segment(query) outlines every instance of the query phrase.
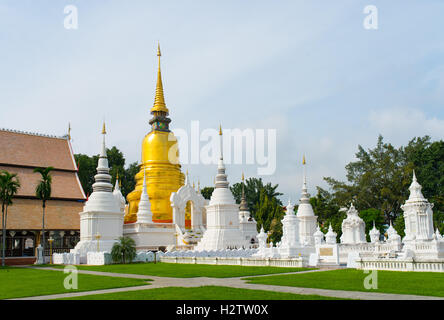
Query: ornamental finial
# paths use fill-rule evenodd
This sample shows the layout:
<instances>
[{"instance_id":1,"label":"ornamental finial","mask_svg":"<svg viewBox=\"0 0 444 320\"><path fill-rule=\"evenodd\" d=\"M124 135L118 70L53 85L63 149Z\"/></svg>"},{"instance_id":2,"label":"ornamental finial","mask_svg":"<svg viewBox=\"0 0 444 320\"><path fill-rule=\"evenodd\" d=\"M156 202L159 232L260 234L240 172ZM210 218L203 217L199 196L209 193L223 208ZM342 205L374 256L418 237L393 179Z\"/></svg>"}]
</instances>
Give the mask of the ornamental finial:
<instances>
[{"instance_id":1,"label":"ornamental finial","mask_svg":"<svg viewBox=\"0 0 444 320\"><path fill-rule=\"evenodd\" d=\"M162 80L161 75L160 59L161 55L160 47L160 43L158 43L157 53L158 59L158 69L157 80L154 105L151 110L151 112L164 112L168 114L169 111L166 106L164 96Z\"/></svg>"}]
</instances>

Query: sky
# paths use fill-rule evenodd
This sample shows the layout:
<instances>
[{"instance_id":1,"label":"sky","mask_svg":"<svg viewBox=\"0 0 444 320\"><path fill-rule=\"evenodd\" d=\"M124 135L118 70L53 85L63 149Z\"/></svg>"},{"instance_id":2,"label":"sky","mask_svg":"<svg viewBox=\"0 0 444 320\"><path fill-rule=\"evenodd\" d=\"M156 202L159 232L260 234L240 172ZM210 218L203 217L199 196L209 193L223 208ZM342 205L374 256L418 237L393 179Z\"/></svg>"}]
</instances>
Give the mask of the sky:
<instances>
[{"instance_id":1,"label":"sky","mask_svg":"<svg viewBox=\"0 0 444 320\"><path fill-rule=\"evenodd\" d=\"M70 122L74 153L96 154L100 151L102 121L106 119L108 147L115 146L123 152L128 164L141 160L141 141L149 131L149 111L153 104L157 66L156 48L159 40L162 51L162 73L166 104L170 111L171 129L190 130L192 121L199 121L200 128L250 129L276 129L276 170L273 175L257 176L257 165L227 165L229 183L239 182L243 170L246 177L261 177L264 181L279 185L283 201L299 199L302 182L302 155L306 156L309 192L315 195L317 186L326 187L323 176L345 180L345 165L353 160L360 144L366 149L374 147L379 134L396 146L404 145L415 136L429 135L436 141L444 136L444 18L444 2L437 0L413 1L404 0L266 1L258 0L228 1L174 0L167 1L135 0L128 2L114 0L2 1L0 7L0 127L60 136L66 134ZM189 170L190 179L204 186L213 185L216 165L183 165L183 171ZM366 5L377 6L378 29L365 29L363 25ZM64 7L74 4L78 14L78 29L66 29Z\"/></svg>"}]
</instances>

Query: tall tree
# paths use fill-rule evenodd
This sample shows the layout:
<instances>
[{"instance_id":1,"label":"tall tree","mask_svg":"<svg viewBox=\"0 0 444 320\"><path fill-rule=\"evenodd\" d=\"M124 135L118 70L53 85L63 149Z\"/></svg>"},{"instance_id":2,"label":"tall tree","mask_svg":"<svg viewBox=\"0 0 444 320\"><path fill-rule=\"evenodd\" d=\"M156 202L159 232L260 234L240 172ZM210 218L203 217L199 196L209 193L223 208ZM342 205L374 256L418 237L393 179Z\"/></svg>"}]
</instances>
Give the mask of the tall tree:
<instances>
[{"instance_id":1,"label":"tall tree","mask_svg":"<svg viewBox=\"0 0 444 320\"><path fill-rule=\"evenodd\" d=\"M411 181L412 164L406 163L404 154L402 149L396 149L390 144L384 143L382 136L378 136L377 146L373 149L365 150L362 146L358 145L358 151L355 156L358 160L350 163L346 165L347 177L348 183L338 181L330 177L324 178L330 186L333 192L337 202L341 206L346 206L349 202L353 200L357 208L377 208L382 210L386 222L393 220L400 214L400 207L406 199L408 195L408 187Z\"/></svg>"},{"instance_id":2,"label":"tall tree","mask_svg":"<svg viewBox=\"0 0 444 320\"><path fill-rule=\"evenodd\" d=\"M261 178L249 178L245 180L245 195L248 206L252 215L256 220L256 206L261 200L261 193L263 193L270 199L274 199L278 205L282 206L282 202L278 197L284 194L277 191L279 184L273 185L270 183L264 184ZM240 202L242 194L242 183L236 183L230 188L237 203L241 203Z\"/></svg>"},{"instance_id":3,"label":"tall tree","mask_svg":"<svg viewBox=\"0 0 444 320\"><path fill-rule=\"evenodd\" d=\"M6 232L7 220L8 206L13 205L13 200L12 202L13 197L17 192L20 187L20 183L17 174L12 174L6 171L2 170L0 173L0 200L2 204L2 266L5 267L5 260L6 238Z\"/></svg>"},{"instance_id":4,"label":"tall tree","mask_svg":"<svg viewBox=\"0 0 444 320\"><path fill-rule=\"evenodd\" d=\"M36 173L40 173L41 177L41 181L39 183L36 187L36 197L42 201L42 239L43 259L45 254L45 216L46 202L50 199L51 195L52 175L51 177L50 173L54 168L50 166L45 168L35 168L34 171Z\"/></svg>"}]
</instances>

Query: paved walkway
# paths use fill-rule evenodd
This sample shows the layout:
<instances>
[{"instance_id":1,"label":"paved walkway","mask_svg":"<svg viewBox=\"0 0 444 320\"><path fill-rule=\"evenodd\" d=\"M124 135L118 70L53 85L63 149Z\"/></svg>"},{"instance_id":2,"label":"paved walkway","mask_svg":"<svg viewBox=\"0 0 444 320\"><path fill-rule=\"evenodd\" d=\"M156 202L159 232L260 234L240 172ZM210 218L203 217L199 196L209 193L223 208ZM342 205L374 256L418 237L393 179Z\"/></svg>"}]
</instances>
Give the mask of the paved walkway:
<instances>
[{"instance_id":1,"label":"paved walkway","mask_svg":"<svg viewBox=\"0 0 444 320\"><path fill-rule=\"evenodd\" d=\"M230 278L210 278L206 277L188 278L182 278L162 277L145 275L127 274L105 272L82 270L78 270L78 273L94 275L151 280L150 285L99 290L80 292L28 297L15 299L11 300L46 300L84 296L109 293L135 291L167 287L190 287L213 286L221 286L235 288L261 290L306 295L316 295L347 299L376 300L444 300L444 298L439 297L397 294L391 294L371 292L351 291L322 289L281 286L257 284L250 284L242 278L268 276L268 275L245 276ZM281 273L278 275L287 274L297 274L328 271L332 269L318 269L308 271ZM53 268L28 267L39 269L63 272L63 269Z\"/></svg>"}]
</instances>

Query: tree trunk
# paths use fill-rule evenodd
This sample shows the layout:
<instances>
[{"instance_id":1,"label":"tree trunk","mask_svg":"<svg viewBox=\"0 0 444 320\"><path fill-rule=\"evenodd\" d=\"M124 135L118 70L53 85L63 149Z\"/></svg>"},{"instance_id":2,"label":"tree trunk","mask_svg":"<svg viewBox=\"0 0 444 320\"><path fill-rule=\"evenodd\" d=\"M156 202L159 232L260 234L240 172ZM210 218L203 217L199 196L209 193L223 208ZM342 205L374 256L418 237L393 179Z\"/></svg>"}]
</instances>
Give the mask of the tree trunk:
<instances>
[{"instance_id":1,"label":"tree trunk","mask_svg":"<svg viewBox=\"0 0 444 320\"><path fill-rule=\"evenodd\" d=\"M43 210L42 221L42 241L43 257L43 261L44 265L46 263L45 256L45 201L43 201L43 205L42 206Z\"/></svg>"}]
</instances>

